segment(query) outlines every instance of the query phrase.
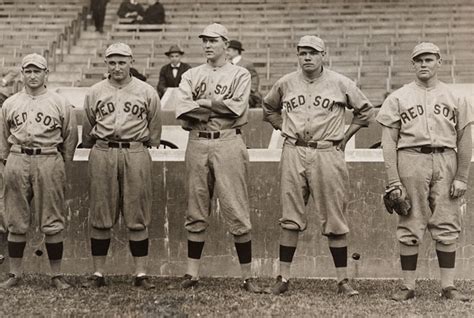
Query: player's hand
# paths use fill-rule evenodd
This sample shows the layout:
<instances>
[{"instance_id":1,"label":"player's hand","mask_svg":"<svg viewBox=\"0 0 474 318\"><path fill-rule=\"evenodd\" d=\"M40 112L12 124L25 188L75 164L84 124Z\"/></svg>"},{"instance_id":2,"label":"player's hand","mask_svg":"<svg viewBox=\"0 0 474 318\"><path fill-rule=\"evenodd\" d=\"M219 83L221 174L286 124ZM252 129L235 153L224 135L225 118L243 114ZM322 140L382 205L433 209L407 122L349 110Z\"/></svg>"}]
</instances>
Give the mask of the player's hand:
<instances>
[{"instance_id":1,"label":"player's hand","mask_svg":"<svg viewBox=\"0 0 474 318\"><path fill-rule=\"evenodd\" d=\"M346 144L346 140L344 139L343 139L336 148L338 150L340 150L344 152Z\"/></svg>"},{"instance_id":2,"label":"player's hand","mask_svg":"<svg viewBox=\"0 0 474 318\"><path fill-rule=\"evenodd\" d=\"M465 182L458 180L454 180L451 185L450 190L450 195L452 199L462 197L465 193L467 189L467 185Z\"/></svg>"},{"instance_id":3,"label":"player's hand","mask_svg":"<svg viewBox=\"0 0 474 318\"><path fill-rule=\"evenodd\" d=\"M195 101L197 102L196 103L201 106L205 108L209 108L210 109L212 105L211 104L211 100L205 99L199 99Z\"/></svg>"}]
</instances>

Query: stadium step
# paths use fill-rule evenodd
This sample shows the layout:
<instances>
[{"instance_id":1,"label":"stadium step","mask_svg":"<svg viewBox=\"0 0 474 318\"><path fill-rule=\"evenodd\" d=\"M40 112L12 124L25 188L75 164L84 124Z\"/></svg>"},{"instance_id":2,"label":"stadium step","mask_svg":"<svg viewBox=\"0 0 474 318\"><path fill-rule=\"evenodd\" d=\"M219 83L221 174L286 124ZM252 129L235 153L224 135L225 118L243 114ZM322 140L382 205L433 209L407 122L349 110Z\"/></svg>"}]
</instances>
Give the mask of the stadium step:
<instances>
[{"instance_id":1,"label":"stadium step","mask_svg":"<svg viewBox=\"0 0 474 318\"><path fill-rule=\"evenodd\" d=\"M81 79L81 73L79 72L64 71L60 72L56 71L49 74L48 78L50 82L74 82Z\"/></svg>"},{"instance_id":2,"label":"stadium step","mask_svg":"<svg viewBox=\"0 0 474 318\"><path fill-rule=\"evenodd\" d=\"M66 64L60 64L56 66L56 72L80 72L82 68L82 63L72 64L73 63L68 63Z\"/></svg>"}]
</instances>

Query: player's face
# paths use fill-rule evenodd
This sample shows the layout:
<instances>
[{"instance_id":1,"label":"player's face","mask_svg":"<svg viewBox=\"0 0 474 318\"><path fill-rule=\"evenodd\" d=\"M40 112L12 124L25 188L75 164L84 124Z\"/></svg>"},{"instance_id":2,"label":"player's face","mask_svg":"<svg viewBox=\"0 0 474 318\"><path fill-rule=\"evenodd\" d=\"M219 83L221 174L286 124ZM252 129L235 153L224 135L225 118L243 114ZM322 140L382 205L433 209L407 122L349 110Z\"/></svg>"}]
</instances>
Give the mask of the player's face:
<instances>
[{"instance_id":1,"label":"player's face","mask_svg":"<svg viewBox=\"0 0 474 318\"><path fill-rule=\"evenodd\" d=\"M37 89L44 86L48 72L48 70L43 69L39 68L33 65L29 65L24 68L23 68L22 72L24 79L25 86L26 86L31 89Z\"/></svg>"},{"instance_id":2,"label":"player's face","mask_svg":"<svg viewBox=\"0 0 474 318\"><path fill-rule=\"evenodd\" d=\"M309 47L299 47L297 53L299 64L302 70L307 73L312 73L321 70L323 63L323 58L326 52L321 52Z\"/></svg>"},{"instance_id":3,"label":"player's face","mask_svg":"<svg viewBox=\"0 0 474 318\"><path fill-rule=\"evenodd\" d=\"M441 59L435 54L427 53L416 56L413 60L413 66L417 78L422 81L427 81L436 76L438 70L441 64Z\"/></svg>"},{"instance_id":4,"label":"player's face","mask_svg":"<svg viewBox=\"0 0 474 318\"><path fill-rule=\"evenodd\" d=\"M233 59L235 57L239 55L239 51L237 49L233 48L228 48L227 51L227 57L228 55L229 59Z\"/></svg>"},{"instance_id":5,"label":"player's face","mask_svg":"<svg viewBox=\"0 0 474 318\"><path fill-rule=\"evenodd\" d=\"M108 69L108 73L110 74L112 80L117 82L121 82L127 79L130 75L130 68L132 67L133 61L132 57L127 56L115 55L107 57L105 61Z\"/></svg>"},{"instance_id":6,"label":"player's face","mask_svg":"<svg viewBox=\"0 0 474 318\"><path fill-rule=\"evenodd\" d=\"M227 47L227 42L225 42L223 38L219 37L216 38L212 37L203 37L202 40L202 45L205 55L208 60L215 61L222 57L226 55Z\"/></svg>"},{"instance_id":7,"label":"player's face","mask_svg":"<svg viewBox=\"0 0 474 318\"><path fill-rule=\"evenodd\" d=\"M176 64L180 63L181 58L181 54L179 53L173 53L169 54L169 56L170 62L174 65L178 65Z\"/></svg>"}]
</instances>

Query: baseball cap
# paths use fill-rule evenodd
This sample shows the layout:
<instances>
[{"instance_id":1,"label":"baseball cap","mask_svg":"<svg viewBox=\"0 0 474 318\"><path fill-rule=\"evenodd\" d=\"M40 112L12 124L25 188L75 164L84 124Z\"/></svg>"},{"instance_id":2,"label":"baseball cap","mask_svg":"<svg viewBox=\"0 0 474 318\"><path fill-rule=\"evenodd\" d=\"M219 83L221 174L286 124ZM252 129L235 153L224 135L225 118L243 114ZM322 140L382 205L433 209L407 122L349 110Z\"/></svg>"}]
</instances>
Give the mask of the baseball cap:
<instances>
[{"instance_id":1,"label":"baseball cap","mask_svg":"<svg viewBox=\"0 0 474 318\"><path fill-rule=\"evenodd\" d=\"M436 54L441 55L439 47L434 44L430 42L424 42L417 44L414 48L411 57L412 59L421 54L428 53Z\"/></svg>"},{"instance_id":2,"label":"baseball cap","mask_svg":"<svg viewBox=\"0 0 474 318\"><path fill-rule=\"evenodd\" d=\"M228 31L223 25L215 23L214 23L205 27L203 31L199 36L199 38L206 37L216 38L217 37L222 37L226 40L228 41L229 39L228 35Z\"/></svg>"},{"instance_id":3,"label":"baseball cap","mask_svg":"<svg viewBox=\"0 0 474 318\"><path fill-rule=\"evenodd\" d=\"M304 35L299 41L297 47L309 47L321 52L325 52L325 46L324 42L321 38L311 35Z\"/></svg>"},{"instance_id":4,"label":"baseball cap","mask_svg":"<svg viewBox=\"0 0 474 318\"><path fill-rule=\"evenodd\" d=\"M127 44L119 42L118 43L114 43L109 46L105 51L105 57L107 57L113 55L117 55L128 56L132 57L132 50Z\"/></svg>"},{"instance_id":5,"label":"baseball cap","mask_svg":"<svg viewBox=\"0 0 474 318\"><path fill-rule=\"evenodd\" d=\"M36 66L41 69L47 69L47 62L45 58L39 54L35 53L33 53L25 56L22 61L21 66L23 68L27 67L28 65L32 65Z\"/></svg>"}]
</instances>

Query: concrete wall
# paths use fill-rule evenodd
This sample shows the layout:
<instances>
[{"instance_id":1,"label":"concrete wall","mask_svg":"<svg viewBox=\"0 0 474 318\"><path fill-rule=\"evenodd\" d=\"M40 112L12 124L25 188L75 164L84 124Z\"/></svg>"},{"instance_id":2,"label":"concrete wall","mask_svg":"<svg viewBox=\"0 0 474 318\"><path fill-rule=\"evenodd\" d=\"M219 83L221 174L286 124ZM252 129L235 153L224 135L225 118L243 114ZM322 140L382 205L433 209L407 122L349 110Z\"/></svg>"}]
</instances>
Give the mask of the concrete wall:
<instances>
[{"instance_id":1,"label":"concrete wall","mask_svg":"<svg viewBox=\"0 0 474 318\"><path fill-rule=\"evenodd\" d=\"M347 213L351 230L349 255L355 252L362 254L359 261L349 260L350 274L355 277L399 277L398 245L395 238L396 216L387 214L383 208L382 195L385 184L385 178L380 150L367 151L350 151L346 154L350 176L349 204ZM153 180L154 190L153 217L150 229L151 246L150 273L160 275L183 275L185 271L186 253L186 235L183 225L185 207L183 150L164 151L153 150ZM275 276L277 269L279 225L277 221L280 215L279 200L279 173L278 169L279 151L250 150L249 188L253 236L254 256L253 271L260 276ZM88 273L93 269L90 256L88 232L88 203L87 150L80 149L76 155L76 160L69 174L67 201L68 205L67 216L68 221L64 268L67 273ZM308 207L309 227L301 236L292 270L295 277L331 277L335 274L326 239L321 236L316 213ZM237 276L240 271L232 240L218 210L214 210L204 251L202 276ZM464 211L464 227L457 255L458 277L474 279L474 213ZM120 221L115 228L106 270L111 273L129 273L133 270L124 225ZM30 241L25 252L25 270L31 272L49 272L46 254L40 257L33 254L38 247L44 249L41 244L42 235L33 231L29 235ZM433 243L427 233L419 258L419 277L438 277L437 261ZM472 189L468 194L468 208L473 196ZM1 270L6 271L8 266L2 265ZM472 177L469 186L474 189Z\"/></svg>"}]
</instances>

